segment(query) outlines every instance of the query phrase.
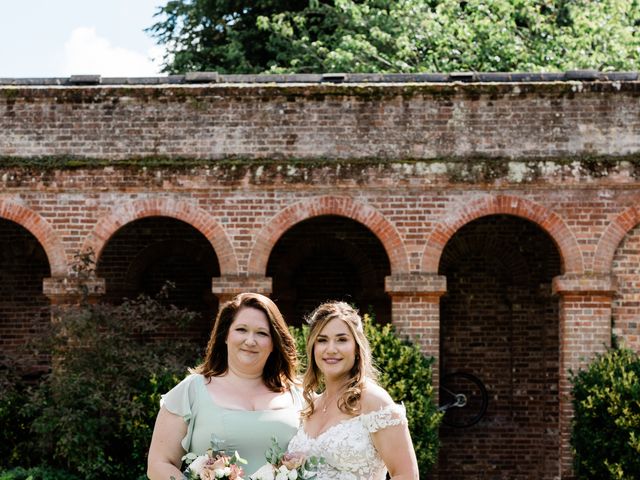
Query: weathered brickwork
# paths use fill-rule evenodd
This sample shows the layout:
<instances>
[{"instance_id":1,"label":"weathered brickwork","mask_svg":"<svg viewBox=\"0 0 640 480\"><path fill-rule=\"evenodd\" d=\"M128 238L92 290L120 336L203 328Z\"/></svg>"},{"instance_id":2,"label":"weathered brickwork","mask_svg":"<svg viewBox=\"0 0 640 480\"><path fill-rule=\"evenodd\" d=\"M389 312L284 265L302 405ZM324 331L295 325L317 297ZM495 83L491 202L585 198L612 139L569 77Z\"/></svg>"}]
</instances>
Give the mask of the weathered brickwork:
<instances>
[{"instance_id":1,"label":"weathered brickwork","mask_svg":"<svg viewBox=\"0 0 640 480\"><path fill-rule=\"evenodd\" d=\"M543 478L552 478L559 468L558 393L559 354L558 335L558 301L551 296L551 279L560 274L560 263L557 250L547 235L532 223L515 217L496 215L475 220L461 228L447 244L440 265L440 274L447 278L447 292L441 301L440 319L441 331L440 341L441 363L445 373L460 371L472 372L482 380L491 396L491 401L481 426L476 425L464 430L444 427L442 432L441 475L456 478L460 469L470 476L484 471L487 475L516 479L528 478L532 470ZM463 441L485 461L481 464L464 462L469 450L457 448ZM490 454L504 441L511 445L497 460Z\"/></svg>"},{"instance_id":2,"label":"weathered brickwork","mask_svg":"<svg viewBox=\"0 0 640 480\"><path fill-rule=\"evenodd\" d=\"M188 334L203 345L210 320L220 302L245 289L272 295L293 324L315 303L337 295L352 300L365 312L371 307L379 320L389 321L436 359L434 380L451 370L468 370L482 378L491 396L487 416L470 429L441 430L444 446L438 473L441 478L571 478L569 370L577 370L616 339L640 352L638 305L640 229L640 81L561 82L534 83L352 84L262 84L58 86L0 86L0 241L5 247L0 262L5 287L0 302L0 344L3 351L17 353L48 314L49 303L74 302L72 266L76 252L94 250L99 261L92 295L112 302L141 291L153 291L167 277L178 284L174 300L204 313L202 322Z\"/></svg>"},{"instance_id":3,"label":"weathered brickwork","mask_svg":"<svg viewBox=\"0 0 640 480\"><path fill-rule=\"evenodd\" d=\"M545 84L478 84L471 88L454 84L393 84L382 87L377 85L294 85L140 86L20 88L5 89L5 105L0 124L3 133L2 152L8 155L70 155L116 158L156 155L214 158L235 157L260 158L427 158L484 154L512 157L544 157L582 153L620 154L638 151L640 140L636 134L640 124L636 99L638 88L636 82L558 82Z\"/></svg>"}]
</instances>

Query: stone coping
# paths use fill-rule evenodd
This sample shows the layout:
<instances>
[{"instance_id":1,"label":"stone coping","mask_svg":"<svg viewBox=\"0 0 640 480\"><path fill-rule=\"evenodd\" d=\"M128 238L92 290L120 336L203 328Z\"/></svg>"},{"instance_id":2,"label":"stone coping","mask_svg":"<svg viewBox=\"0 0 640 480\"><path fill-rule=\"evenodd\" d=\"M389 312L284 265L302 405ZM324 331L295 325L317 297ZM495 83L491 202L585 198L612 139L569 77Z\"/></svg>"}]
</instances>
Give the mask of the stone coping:
<instances>
[{"instance_id":1,"label":"stone coping","mask_svg":"<svg viewBox=\"0 0 640 480\"><path fill-rule=\"evenodd\" d=\"M192 72L182 75L172 75L152 77L103 77L99 75L73 75L69 77L39 78L0 78L0 86L68 86L91 85L168 85L193 84L314 84L411 83L518 83L581 82L615 82L638 81L639 72L601 72L594 70L575 70L555 73L495 72L483 73L471 72L403 74L326 73L322 74L267 74L251 75L219 74L215 72Z\"/></svg>"}]
</instances>

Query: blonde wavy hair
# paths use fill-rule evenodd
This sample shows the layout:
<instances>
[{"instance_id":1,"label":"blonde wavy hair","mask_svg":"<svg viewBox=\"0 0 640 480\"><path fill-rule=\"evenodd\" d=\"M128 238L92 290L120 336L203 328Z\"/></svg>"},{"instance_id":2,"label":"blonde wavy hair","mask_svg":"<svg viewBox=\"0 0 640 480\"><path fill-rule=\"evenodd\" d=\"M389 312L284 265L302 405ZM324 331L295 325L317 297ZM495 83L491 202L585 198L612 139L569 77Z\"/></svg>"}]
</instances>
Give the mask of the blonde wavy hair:
<instances>
[{"instance_id":1,"label":"blonde wavy hair","mask_svg":"<svg viewBox=\"0 0 640 480\"><path fill-rule=\"evenodd\" d=\"M314 413L314 405L313 400L316 394L324 390L325 386L321 371L315 361L314 354L314 348L318 335L329 322L335 319L339 319L345 322L355 340L356 346L355 361L350 373L349 379L345 386L345 390L338 399L338 406L341 411L350 415L356 415L360 413L361 407L360 403L362 391L367 380L375 382L377 378L377 372L373 366L370 346L364 332L362 319L355 308L344 302L333 301L320 304L307 318L310 329L306 349L308 367L303 378L303 395L308 406L300 413L304 417L308 417Z\"/></svg>"}]
</instances>

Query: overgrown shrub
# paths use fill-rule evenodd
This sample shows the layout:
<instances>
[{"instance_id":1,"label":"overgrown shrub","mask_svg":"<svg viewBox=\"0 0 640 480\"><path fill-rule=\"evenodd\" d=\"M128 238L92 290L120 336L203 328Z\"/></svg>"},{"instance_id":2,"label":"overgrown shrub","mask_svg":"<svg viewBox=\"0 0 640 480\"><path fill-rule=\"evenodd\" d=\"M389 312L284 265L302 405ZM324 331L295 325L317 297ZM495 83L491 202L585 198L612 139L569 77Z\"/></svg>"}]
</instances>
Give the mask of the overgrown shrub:
<instances>
[{"instance_id":1,"label":"overgrown shrub","mask_svg":"<svg viewBox=\"0 0 640 480\"><path fill-rule=\"evenodd\" d=\"M19 368L16 361L0 353L0 468L7 468L19 465L29 465L28 450L28 445L30 438L29 430L32 419L27 415L27 411L24 407L29 397L28 387L18 374Z\"/></svg>"},{"instance_id":2,"label":"overgrown shrub","mask_svg":"<svg viewBox=\"0 0 640 480\"><path fill-rule=\"evenodd\" d=\"M52 354L54 365L52 372L35 392L31 405L35 415L31 438L44 465L65 470L86 480L138 478L144 474L148 447L161 393L168 391L186 374L186 367L193 364L198 355L196 346L177 339L162 342L153 336L161 324L183 325L192 319L192 313L163 305L158 299L142 297L116 306L107 304L85 305L61 310L52 324L51 344L45 346Z\"/></svg>"},{"instance_id":3,"label":"overgrown shrub","mask_svg":"<svg viewBox=\"0 0 640 480\"><path fill-rule=\"evenodd\" d=\"M0 480L80 480L80 478L70 474L68 472L47 467L35 467L26 469L22 467L18 467L7 471L0 472Z\"/></svg>"},{"instance_id":4,"label":"overgrown shrub","mask_svg":"<svg viewBox=\"0 0 640 480\"><path fill-rule=\"evenodd\" d=\"M572 376L574 414L571 441L574 451L574 463L576 475L581 479L640 479L640 358L637 353L624 349L612 349L606 353L598 356L587 368Z\"/></svg>"},{"instance_id":5,"label":"overgrown shrub","mask_svg":"<svg viewBox=\"0 0 640 480\"><path fill-rule=\"evenodd\" d=\"M375 364L380 373L379 382L389 393L396 402L403 402L406 408L409 426L417 457L421 476L425 476L430 471L437 460L439 445L438 431L441 415L437 411L433 398L431 367L435 359L425 357L417 346L399 338L391 325L380 326L368 315L364 316L365 331L370 343ZM292 328L302 365L306 364L306 356L304 348L308 327Z\"/></svg>"}]
</instances>

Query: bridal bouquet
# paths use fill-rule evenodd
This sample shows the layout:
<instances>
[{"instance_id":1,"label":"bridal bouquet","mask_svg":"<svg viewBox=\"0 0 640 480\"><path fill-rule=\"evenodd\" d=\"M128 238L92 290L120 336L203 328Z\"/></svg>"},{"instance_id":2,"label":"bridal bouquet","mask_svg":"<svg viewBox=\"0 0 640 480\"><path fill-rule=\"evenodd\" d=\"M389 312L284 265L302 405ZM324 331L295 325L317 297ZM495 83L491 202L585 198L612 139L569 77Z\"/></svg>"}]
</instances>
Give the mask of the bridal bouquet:
<instances>
[{"instance_id":1,"label":"bridal bouquet","mask_svg":"<svg viewBox=\"0 0 640 480\"><path fill-rule=\"evenodd\" d=\"M284 452L278 444L276 438L272 438L272 445L265 453L267 463L249 477L252 480L309 480L315 478L318 465L324 463L324 459L316 457L307 457L300 453Z\"/></svg>"},{"instance_id":2,"label":"bridal bouquet","mask_svg":"<svg viewBox=\"0 0 640 480\"><path fill-rule=\"evenodd\" d=\"M199 456L193 453L188 453L181 459L187 464L187 468L184 473L187 480L213 480L218 479L239 480L243 480L244 470L238 465L248 463L244 459L240 457L237 451L231 456L226 455L224 451L216 448L217 441L212 438L212 448L208 449L205 454Z\"/></svg>"}]
</instances>

